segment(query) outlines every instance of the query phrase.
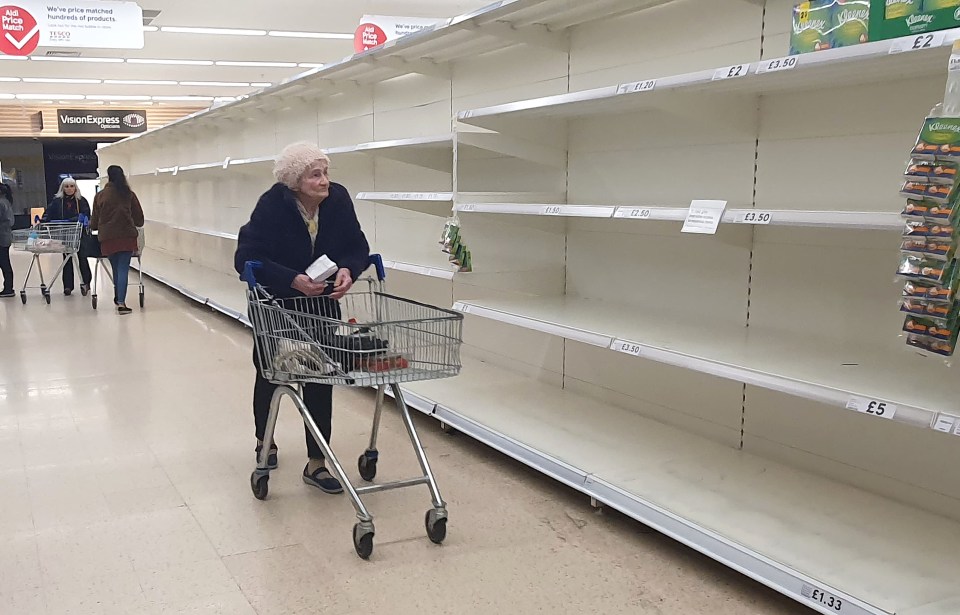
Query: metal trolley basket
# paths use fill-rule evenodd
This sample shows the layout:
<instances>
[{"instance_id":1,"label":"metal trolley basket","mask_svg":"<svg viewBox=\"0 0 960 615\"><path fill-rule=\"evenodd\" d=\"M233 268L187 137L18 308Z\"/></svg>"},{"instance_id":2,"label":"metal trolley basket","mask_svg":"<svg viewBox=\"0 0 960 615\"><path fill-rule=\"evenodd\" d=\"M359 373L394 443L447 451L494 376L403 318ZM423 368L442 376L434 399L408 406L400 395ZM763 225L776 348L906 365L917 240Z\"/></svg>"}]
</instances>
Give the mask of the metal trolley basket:
<instances>
[{"instance_id":1,"label":"metal trolley basket","mask_svg":"<svg viewBox=\"0 0 960 615\"><path fill-rule=\"evenodd\" d=\"M439 545L445 538L448 513L403 396L400 383L452 377L459 373L463 315L384 293L385 272L379 254L371 257L378 278L359 281L357 288L338 301L325 297L277 299L255 281L259 263L247 262L243 276L248 285L248 309L263 377L279 386L273 397L263 445L250 481L255 498L266 499L269 479L268 457L273 441L280 402L284 395L290 397L353 504L358 520L352 531L356 553L365 560L372 554L375 529L372 516L360 498L364 494L426 484L430 490L433 507L426 512L425 525L429 539ZM307 383L378 388L369 447L358 459L359 476L368 483L375 478L378 460L377 439L386 389L389 385L422 471L419 477L355 488L304 404L302 386Z\"/></svg>"},{"instance_id":2,"label":"metal trolley basket","mask_svg":"<svg viewBox=\"0 0 960 615\"><path fill-rule=\"evenodd\" d=\"M39 222L30 228L13 231L13 249L32 253L33 257L20 293L22 303L27 304L27 289L39 289L47 304L51 303L50 289L57 280L66 266L76 266L79 274L79 250L83 221L56 221L52 222ZM42 254L63 254L68 256L59 266L48 285L44 277L41 259ZM30 286L30 281L35 268L40 276L40 286Z\"/></svg>"}]
</instances>

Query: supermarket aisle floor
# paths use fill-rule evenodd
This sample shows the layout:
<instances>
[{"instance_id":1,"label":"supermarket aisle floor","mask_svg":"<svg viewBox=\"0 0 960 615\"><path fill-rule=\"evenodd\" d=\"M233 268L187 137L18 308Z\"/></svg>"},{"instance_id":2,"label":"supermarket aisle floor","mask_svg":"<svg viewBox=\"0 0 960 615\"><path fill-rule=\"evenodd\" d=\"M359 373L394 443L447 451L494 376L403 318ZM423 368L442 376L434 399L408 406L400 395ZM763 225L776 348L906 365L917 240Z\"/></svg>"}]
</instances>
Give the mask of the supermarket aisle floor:
<instances>
[{"instance_id":1,"label":"supermarket aisle floor","mask_svg":"<svg viewBox=\"0 0 960 615\"><path fill-rule=\"evenodd\" d=\"M418 419L451 512L448 542L437 548L425 539L421 518L430 504L425 490L406 490L372 497L378 532L374 559L365 563L355 556L349 535L354 515L346 497L325 496L300 483L304 451L300 424L290 408L280 417L281 468L272 477L269 501L253 499L247 481L253 463L248 334L239 327L155 285L148 286L147 309L122 318L107 310L95 314L85 299L54 294L52 307L34 298L26 307L17 300L0 302L0 545L0 613L12 615L210 613L230 614L471 613L798 614L808 611L621 516L595 514L582 497L463 437L443 435L431 419ZM364 445L373 398L367 391L338 390L334 441L349 468ZM381 477L390 478L413 472L415 463L395 413L389 413L381 443Z\"/></svg>"}]
</instances>

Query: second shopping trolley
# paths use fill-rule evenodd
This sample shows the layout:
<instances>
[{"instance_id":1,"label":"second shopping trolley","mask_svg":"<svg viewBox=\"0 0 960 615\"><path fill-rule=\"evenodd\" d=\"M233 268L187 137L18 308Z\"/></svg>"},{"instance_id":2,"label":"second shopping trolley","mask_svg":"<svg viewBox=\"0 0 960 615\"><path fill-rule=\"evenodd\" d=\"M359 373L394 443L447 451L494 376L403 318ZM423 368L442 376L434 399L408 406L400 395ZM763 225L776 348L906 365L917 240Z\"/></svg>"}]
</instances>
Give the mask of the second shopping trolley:
<instances>
[{"instance_id":1,"label":"second shopping trolley","mask_svg":"<svg viewBox=\"0 0 960 615\"><path fill-rule=\"evenodd\" d=\"M353 540L357 555L366 560L373 553L374 520L361 498L364 494L425 484L429 488L433 505L425 514L425 529L430 540L439 545L446 536L447 511L406 403L400 383L455 377L461 369L462 314L390 295L384 292L385 274L381 257L375 255L370 258L377 271L377 280L359 280L357 288L338 301L325 297L275 298L255 280L260 263L247 262L242 279L248 283L248 309L263 377L279 386L273 397L263 445L250 481L255 498L267 498L269 476L268 461L281 399L285 395L292 399L311 435L321 447L335 477L341 481L355 509L358 521L353 528ZM303 402L303 385L309 383L378 388L369 447L358 458L358 472L365 481L375 480L378 459L377 440L386 387L389 386L423 474L417 477L355 488Z\"/></svg>"},{"instance_id":2,"label":"second shopping trolley","mask_svg":"<svg viewBox=\"0 0 960 615\"><path fill-rule=\"evenodd\" d=\"M13 235L13 248L20 251L31 252L33 256L20 293L22 303L27 304L27 289L39 289L47 304L51 303L50 289L67 266L76 266L79 274L79 252L83 222L79 221L52 221L50 222L39 222L29 229L14 230ZM48 284L44 276L41 259L43 254L60 254L65 256ZM40 286L30 286L30 281L35 269L40 279Z\"/></svg>"}]
</instances>

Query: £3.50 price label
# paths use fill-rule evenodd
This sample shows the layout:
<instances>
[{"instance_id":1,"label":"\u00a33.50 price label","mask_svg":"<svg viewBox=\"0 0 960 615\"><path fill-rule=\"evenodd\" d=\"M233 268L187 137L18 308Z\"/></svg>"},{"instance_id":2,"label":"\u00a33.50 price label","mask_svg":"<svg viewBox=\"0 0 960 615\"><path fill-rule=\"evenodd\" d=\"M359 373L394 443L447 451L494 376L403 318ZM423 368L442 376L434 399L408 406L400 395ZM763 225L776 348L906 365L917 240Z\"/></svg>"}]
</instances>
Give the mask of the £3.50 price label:
<instances>
[{"instance_id":1,"label":"\u00a33.50 price label","mask_svg":"<svg viewBox=\"0 0 960 615\"><path fill-rule=\"evenodd\" d=\"M745 76L748 73L749 65L741 64L716 69L713 76L712 80L721 80L737 78Z\"/></svg>"},{"instance_id":2,"label":"\u00a33.50 price label","mask_svg":"<svg viewBox=\"0 0 960 615\"><path fill-rule=\"evenodd\" d=\"M641 355L643 349L639 344L626 340L617 339L612 343L611 350L636 357Z\"/></svg>"},{"instance_id":3,"label":"\u00a33.50 price label","mask_svg":"<svg viewBox=\"0 0 960 615\"><path fill-rule=\"evenodd\" d=\"M620 84L617 93L619 94L636 93L653 91L656 87L657 81L656 79L652 79L643 81Z\"/></svg>"},{"instance_id":4,"label":"\u00a33.50 price label","mask_svg":"<svg viewBox=\"0 0 960 615\"><path fill-rule=\"evenodd\" d=\"M798 56L794 55L761 62L757 69L757 74L775 72L794 69L798 63Z\"/></svg>"},{"instance_id":5,"label":"\u00a33.50 price label","mask_svg":"<svg viewBox=\"0 0 960 615\"><path fill-rule=\"evenodd\" d=\"M822 605L839 613L844 613L844 603L842 599L822 589L804 583L801 592L804 598L812 602Z\"/></svg>"},{"instance_id":6,"label":"\u00a33.50 price label","mask_svg":"<svg viewBox=\"0 0 960 615\"><path fill-rule=\"evenodd\" d=\"M770 212L762 211L749 211L738 214L735 219L735 223L758 225L767 225L771 223L772 219L772 215Z\"/></svg>"},{"instance_id":7,"label":"\u00a33.50 price label","mask_svg":"<svg viewBox=\"0 0 960 615\"><path fill-rule=\"evenodd\" d=\"M898 409L897 405L888 402L857 396L851 396L848 401L846 407L861 413L886 419L893 419Z\"/></svg>"}]
</instances>

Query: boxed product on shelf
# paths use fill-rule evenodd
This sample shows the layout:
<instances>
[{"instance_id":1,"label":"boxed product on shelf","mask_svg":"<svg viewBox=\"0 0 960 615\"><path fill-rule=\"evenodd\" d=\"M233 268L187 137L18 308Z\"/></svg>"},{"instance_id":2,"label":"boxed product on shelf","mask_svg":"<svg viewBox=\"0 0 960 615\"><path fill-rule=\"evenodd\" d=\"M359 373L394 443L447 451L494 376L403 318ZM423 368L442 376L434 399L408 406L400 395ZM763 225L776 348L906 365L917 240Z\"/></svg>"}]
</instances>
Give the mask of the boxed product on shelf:
<instances>
[{"instance_id":1,"label":"boxed product on shelf","mask_svg":"<svg viewBox=\"0 0 960 615\"><path fill-rule=\"evenodd\" d=\"M790 45L790 54L797 54L823 50L831 48L830 35L833 23L834 0L805 0L795 4L793 9Z\"/></svg>"},{"instance_id":2,"label":"boxed product on shelf","mask_svg":"<svg viewBox=\"0 0 960 615\"><path fill-rule=\"evenodd\" d=\"M956 261L945 262L933 258L909 254L902 254L897 272L900 276L933 282L939 284L952 286L954 282L954 276Z\"/></svg>"},{"instance_id":3,"label":"boxed product on shelf","mask_svg":"<svg viewBox=\"0 0 960 615\"><path fill-rule=\"evenodd\" d=\"M944 356L949 357L954 354L957 338L955 337L949 340L941 340L920 335L911 335L907 336L906 343L910 346Z\"/></svg>"},{"instance_id":4,"label":"boxed product on shelf","mask_svg":"<svg viewBox=\"0 0 960 615\"><path fill-rule=\"evenodd\" d=\"M957 173L960 166L956 161L944 160L913 159L908 165L904 175L909 178L922 178L935 183L953 184L957 178Z\"/></svg>"},{"instance_id":5,"label":"boxed product on shelf","mask_svg":"<svg viewBox=\"0 0 960 615\"><path fill-rule=\"evenodd\" d=\"M917 254L926 255L939 260L951 260L956 251L956 244L950 239L945 239L925 237L917 238L905 238L901 245L901 251Z\"/></svg>"},{"instance_id":6,"label":"boxed product on shelf","mask_svg":"<svg viewBox=\"0 0 960 615\"><path fill-rule=\"evenodd\" d=\"M906 205L900 214L906 218L919 217L931 219L944 222L951 222L957 210L955 203L949 203L945 204L919 199L909 199Z\"/></svg>"},{"instance_id":7,"label":"boxed product on shelf","mask_svg":"<svg viewBox=\"0 0 960 615\"><path fill-rule=\"evenodd\" d=\"M955 288L931 283L926 283L918 281L908 281L904 286L902 293L903 297L912 298L925 299L931 301L949 302L953 300L955 296Z\"/></svg>"},{"instance_id":8,"label":"boxed product on shelf","mask_svg":"<svg viewBox=\"0 0 960 615\"><path fill-rule=\"evenodd\" d=\"M908 314L945 321L956 320L958 313L958 304L954 302L930 301L932 300L904 298L900 304L901 308L900 311Z\"/></svg>"},{"instance_id":9,"label":"boxed product on shelf","mask_svg":"<svg viewBox=\"0 0 960 615\"><path fill-rule=\"evenodd\" d=\"M909 237L913 238L920 237L932 237L944 239L951 239L955 237L956 233L956 227L950 224L944 224L937 221L917 220L908 220L903 233L903 237Z\"/></svg>"},{"instance_id":10,"label":"boxed product on shelf","mask_svg":"<svg viewBox=\"0 0 960 615\"><path fill-rule=\"evenodd\" d=\"M948 184L934 183L927 180L909 180L904 182L901 188L901 195L908 197L916 197L942 203L946 203L950 201L953 195L953 186Z\"/></svg>"},{"instance_id":11,"label":"boxed product on shelf","mask_svg":"<svg viewBox=\"0 0 960 615\"><path fill-rule=\"evenodd\" d=\"M949 340L955 338L958 331L956 320L945 322L942 320L913 316L907 316L903 325L903 331L910 334L927 336L942 340Z\"/></svg>"},{"instance_id":12,"label":"boxed product on shelf","mask_svg":"<svg viewBox=\"0 0 960 615\"><path fill-rule=\"evenodd\" d=\"M960 118L945 118L929 117L925 120L913 150L912 154L914 158L932 160L937 160L942 157L947 158L960 156Z\"/></svg>"},{"instance_id":13,"label":"boxed product on shelf","mask_svg":"<svg viewBox=\"0 0 960 615\"><path fill-rule=\"evenodd\" d=\"M845 47L865 43L870 40L869 32L870 0L835 0L832 12L832 23L830 41L832 47Z\"/></svg>"},{"instance_id":14,"label":"boxed product on shelf","mask_svg":"<svg viewBox=\"0 0 960 615\"><path fill-rule=\"evenodd\" d=\"M871 0L871 6L869 30L871 40L875 41L936 31L960 26L960 4L955 0Z\"/></svg>"}]
</instances>

